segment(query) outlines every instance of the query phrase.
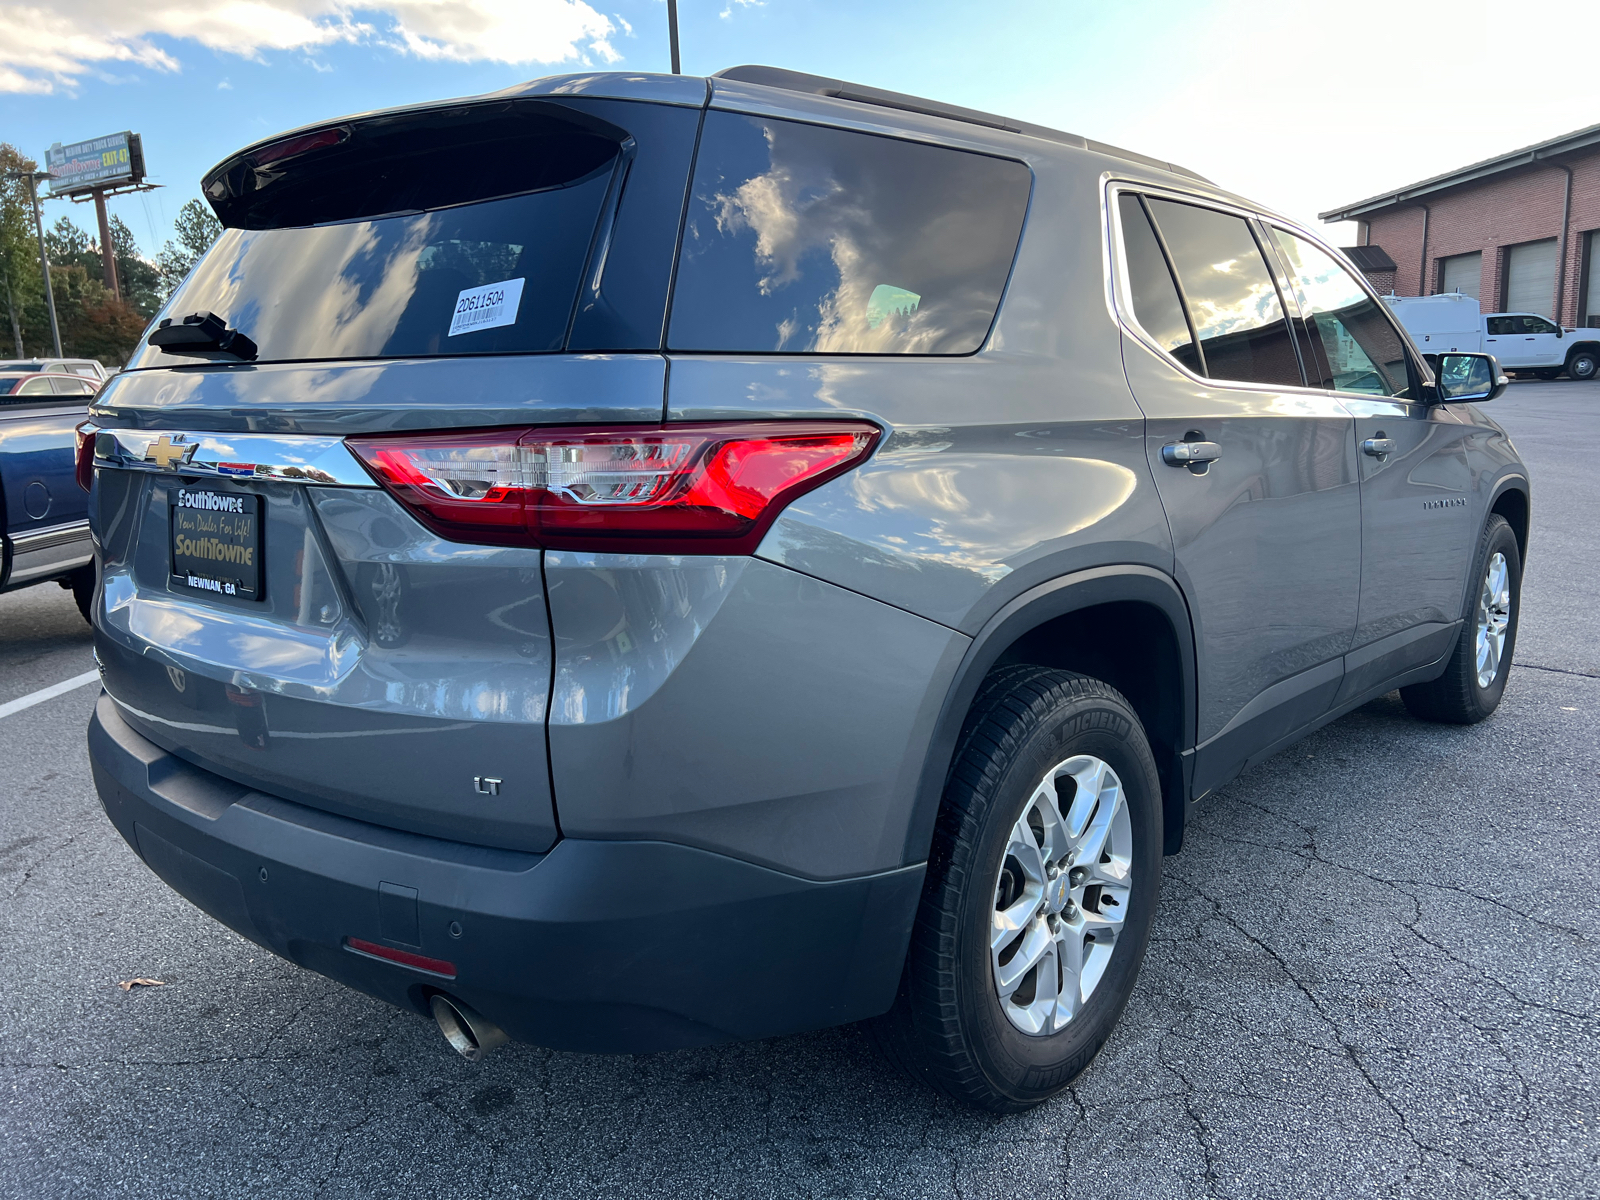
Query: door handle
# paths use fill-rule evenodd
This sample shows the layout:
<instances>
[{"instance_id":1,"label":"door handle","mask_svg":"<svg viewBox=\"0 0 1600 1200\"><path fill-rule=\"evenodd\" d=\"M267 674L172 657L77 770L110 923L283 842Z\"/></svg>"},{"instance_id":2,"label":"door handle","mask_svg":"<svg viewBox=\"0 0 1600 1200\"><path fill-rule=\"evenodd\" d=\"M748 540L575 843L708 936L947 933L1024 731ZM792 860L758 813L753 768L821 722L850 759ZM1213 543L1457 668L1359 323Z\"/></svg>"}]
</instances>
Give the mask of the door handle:
<instances>
[{"instance_id":1,"label":"door handle","mask_svg":"<svg viewBox=\"0 0 1600 1200\"><path fill-rule=\"evenodd\" d=\"M1162 460L1172 466L1203 466L1219 459L1222 453L1220 445L1214 442L1199 440L1170 443L1162 447Z\"/></svg>"},{"instance_id":2,"label":"door handle","mask_svg":"<svg viewBox=\"0 0 1600 1200\"><path fill-rule=\"evenodd\" d=\"M1393 440L1382 436L1366 439L1362 444L1363 453L1381 460L1395 451L1395 444Z\"/></svg>"}]
</instances>

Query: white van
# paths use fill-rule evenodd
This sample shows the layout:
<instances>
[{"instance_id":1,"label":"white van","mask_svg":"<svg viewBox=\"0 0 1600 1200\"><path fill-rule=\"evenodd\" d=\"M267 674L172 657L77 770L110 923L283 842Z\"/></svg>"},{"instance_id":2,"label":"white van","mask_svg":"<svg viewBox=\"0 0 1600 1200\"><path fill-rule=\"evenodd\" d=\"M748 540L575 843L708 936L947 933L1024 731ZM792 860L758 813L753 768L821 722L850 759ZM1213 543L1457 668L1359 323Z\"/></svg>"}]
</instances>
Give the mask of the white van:
<instances>
[{"instance_id":1,"label":"white van","mask_svg":"<svg viewBox=\"0 0 1600 1200\"><path fill-rule=\"evenodd\" d=\"M1484 352L1480 305L1478 300L1459 292L1437 295L1413 297L1387 296L1384 301L1424 353L1467 352Z\"/></svg>"}]
</instances>

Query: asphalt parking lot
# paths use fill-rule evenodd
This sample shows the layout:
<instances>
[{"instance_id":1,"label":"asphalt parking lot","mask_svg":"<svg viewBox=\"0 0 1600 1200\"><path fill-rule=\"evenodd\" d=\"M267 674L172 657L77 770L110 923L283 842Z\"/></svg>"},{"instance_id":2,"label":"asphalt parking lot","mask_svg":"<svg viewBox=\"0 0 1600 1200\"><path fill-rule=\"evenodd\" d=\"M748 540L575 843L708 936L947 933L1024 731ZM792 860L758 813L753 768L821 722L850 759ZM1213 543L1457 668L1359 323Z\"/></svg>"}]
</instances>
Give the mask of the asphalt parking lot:
<instances>
[{"instance_id":1,"label":"asphalt parking lot","mask_svg":"<svg viewBox=\"0 0 1600 1200\"><path fill-rule=\"evenodd\" d=\"M1534 528L1515 671L1498 714L1476 729L1414 723L1394 695L1372 703L1240 779L1204 805L1168 871L1154 943L1129 1012L1101 1057L1067 1094L1025 1116L1001 1118L964 1111L894 1074L855 1029L657 1056L600 1058L512 1045L478 1066L460 1060L424 1018L389 1008L270 956L186 905L139 862L99 811L83 750L92 684L0 718L0 1194L11 1196L550 1196L1267 1197L1571 1197L1600 1195L1600 645L1595 617L1600 506L1591 457L1600 440L1600 383L1518 383L1492 407L1534 469ZM50 585L0 597L0 705L91 669L89 634L67 593ZM160 978L166 986L122 992L116 982Z\"/></svg>"}]
</instances>

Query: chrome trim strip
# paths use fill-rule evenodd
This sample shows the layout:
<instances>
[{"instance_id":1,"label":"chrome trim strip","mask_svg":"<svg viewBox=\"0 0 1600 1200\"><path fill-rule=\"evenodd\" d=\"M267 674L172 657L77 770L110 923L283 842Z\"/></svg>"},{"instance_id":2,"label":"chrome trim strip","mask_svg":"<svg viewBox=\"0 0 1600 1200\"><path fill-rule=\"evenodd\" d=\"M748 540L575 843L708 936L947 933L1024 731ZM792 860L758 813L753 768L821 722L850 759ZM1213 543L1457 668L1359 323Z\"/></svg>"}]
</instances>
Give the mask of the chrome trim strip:
<instances>
[{"instance_id":1,"label":"chrome trim strip","mask_svg":"<svg viewBox=\"0 0 1600 1200\"><path fill-rule=\"evenodd\" d=\"M374 489L378 486L339 437L252 433L224 434L163 430L101 429L95 433L95 466L226 479L265 481ZM169 448L184 451L188 457L175 457L172 466L162 466L146 457L164 437Z\"/></svg>"},{"instance_id":2,"label":"chrome trim strip","mask_svg":"<svg viewBox=\"0 0 1600 1200\"><path fill-rule=\"evenodd\" d=\"M81 540L88 541L91 535L89 523L87 519L9 535L15 554L35 552L54 548Z\"/></svg>"},{"instance_id":3,"label":"chrome trim strip","mask_svg":"<svg viewBox=\"0 0 1600 1200\"><path fill-rule=\"evenodd\" d=\"M6 536L4 540L10 549L10 568L3 580L6 590L32 583L63 576L91 562L93 558L92 534L87 519Z\"/></svg>"}]
</instances>

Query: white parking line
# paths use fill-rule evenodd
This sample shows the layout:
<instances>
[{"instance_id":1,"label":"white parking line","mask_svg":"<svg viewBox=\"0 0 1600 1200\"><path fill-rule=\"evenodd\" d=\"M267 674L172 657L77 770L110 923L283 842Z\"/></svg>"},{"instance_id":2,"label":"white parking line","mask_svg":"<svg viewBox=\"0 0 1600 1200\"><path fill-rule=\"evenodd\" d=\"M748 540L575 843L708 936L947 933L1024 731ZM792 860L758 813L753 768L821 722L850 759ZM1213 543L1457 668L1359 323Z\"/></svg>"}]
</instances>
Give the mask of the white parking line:
<instances>
[{"instance_id":1,"label":"white parking line","mask_svg":"<svg viewBox=\"0 0 1600 1200\"><path fill-rule=\"evenodd\" d=\"M4 718L99 679L99 670L91 670L80 675L0 705L0 719Z\"/></svg>"}]
</instances>

